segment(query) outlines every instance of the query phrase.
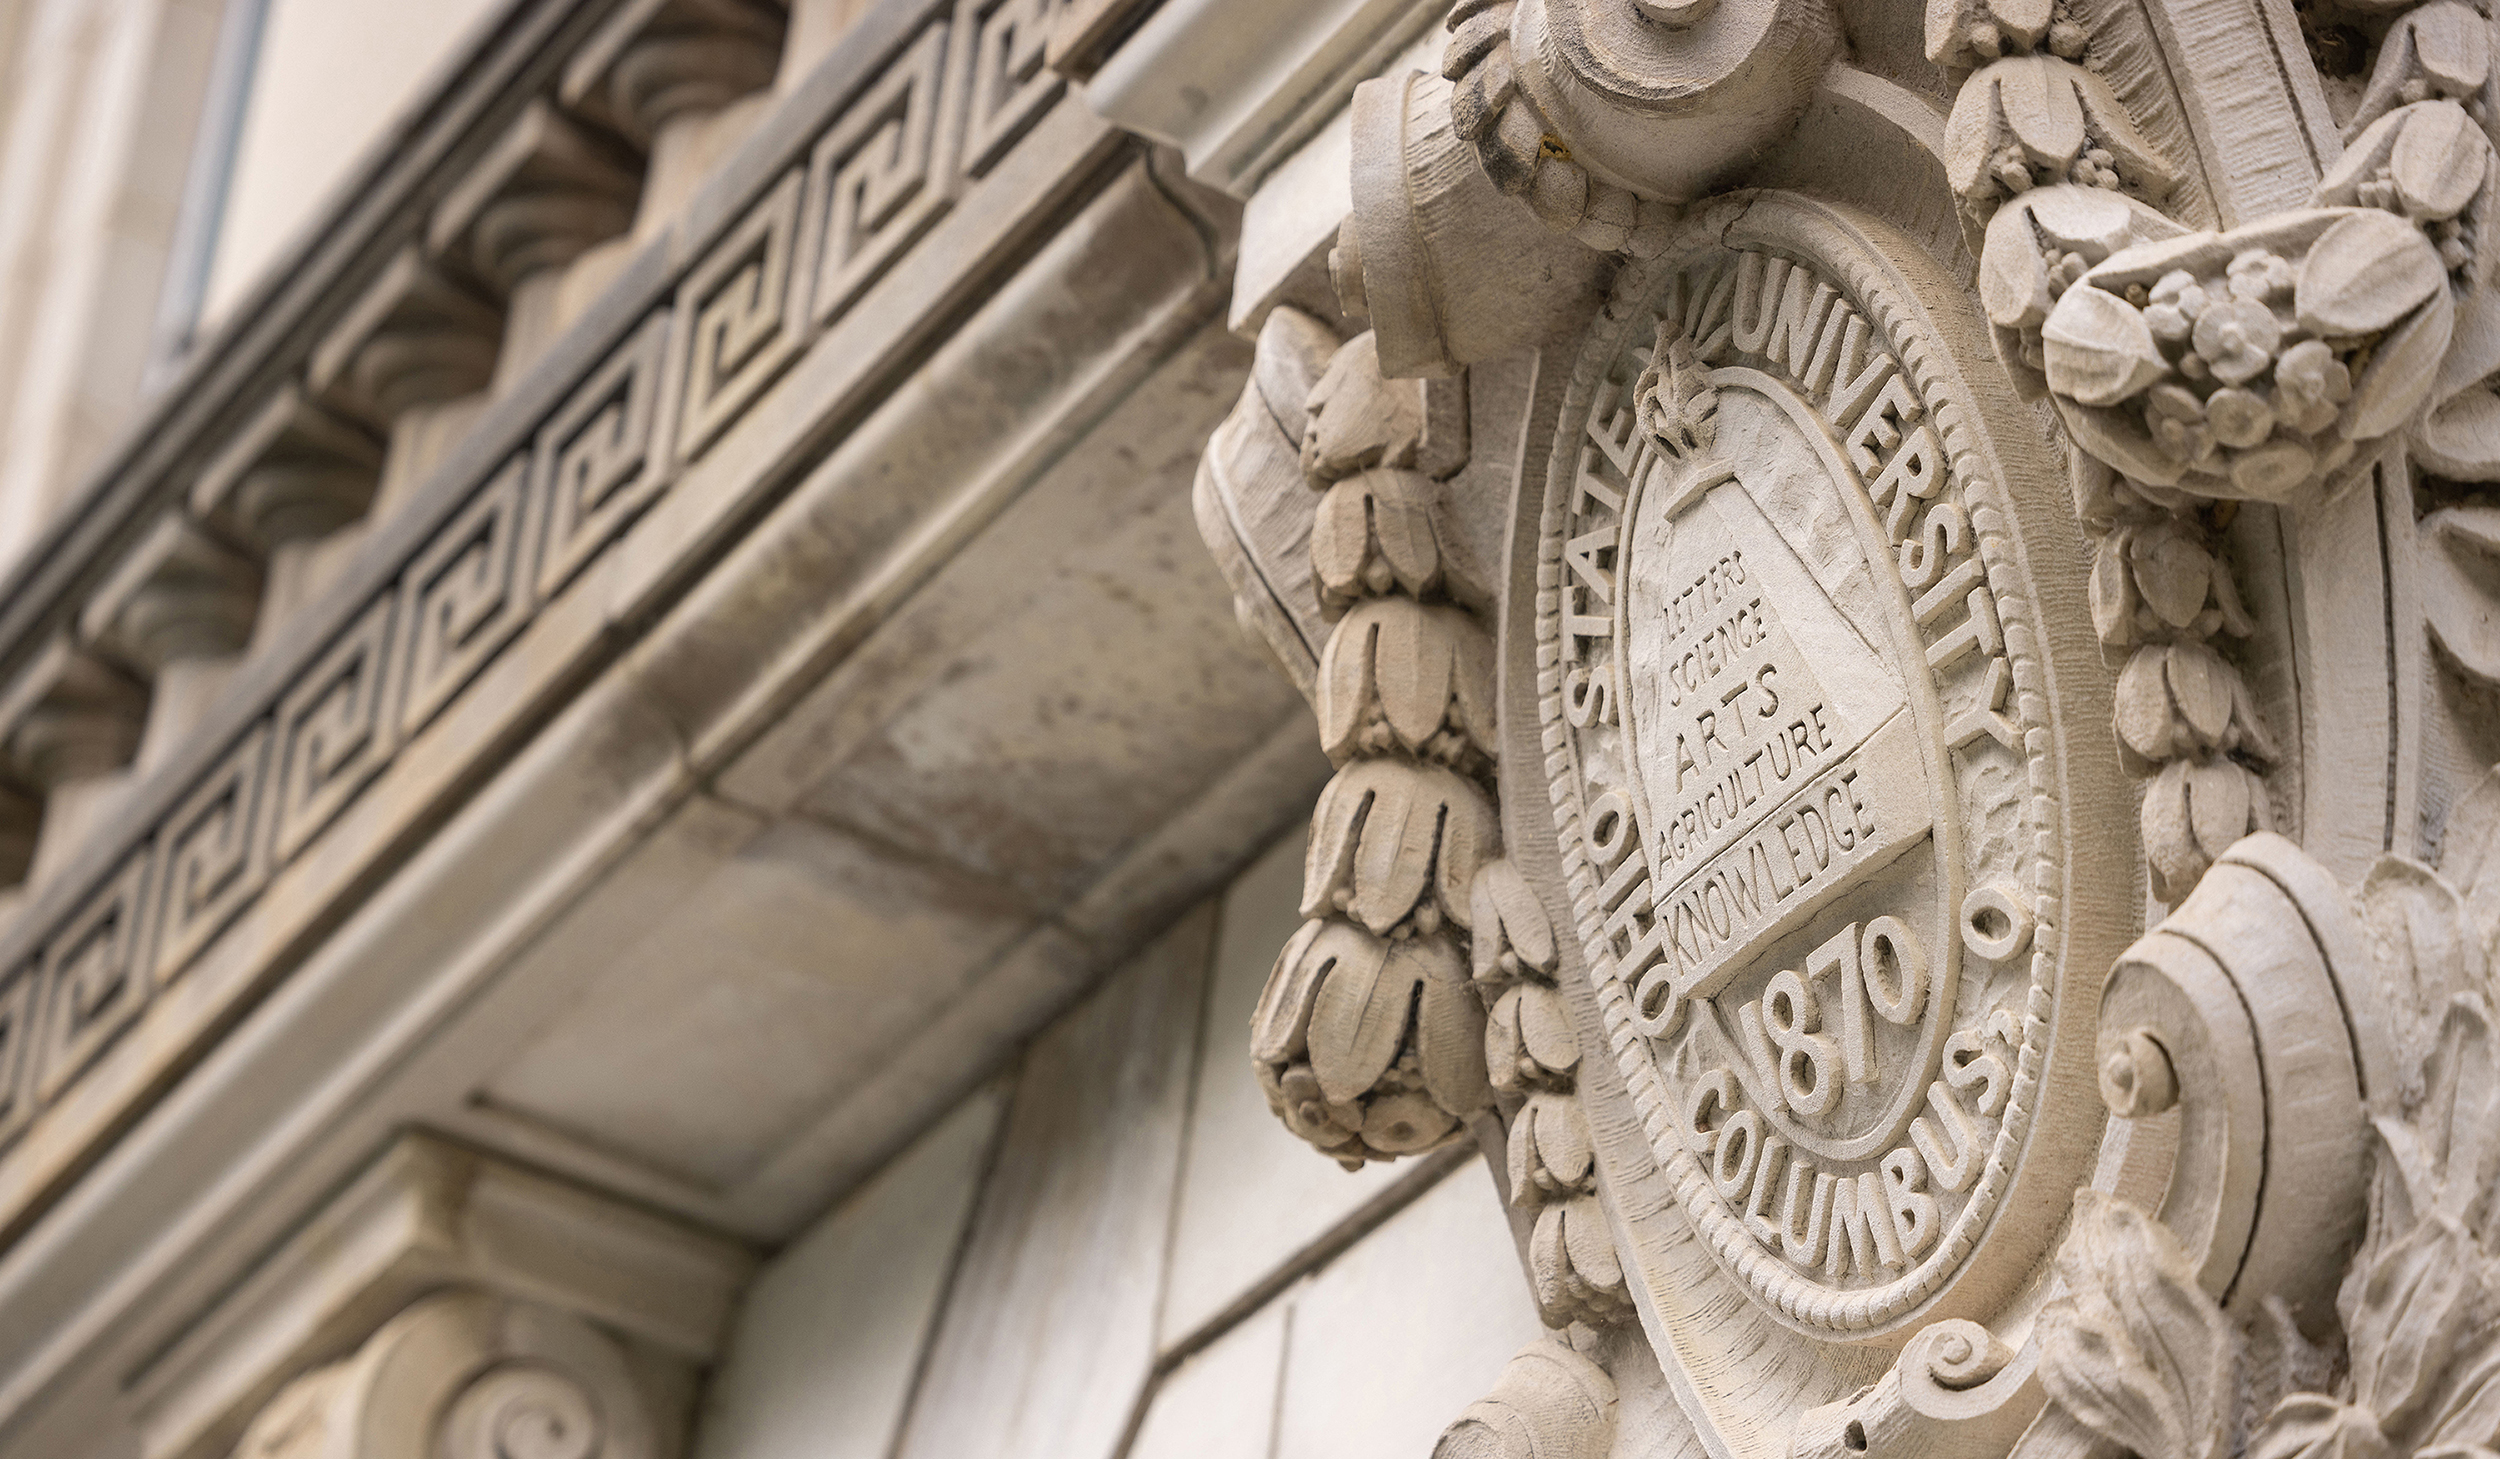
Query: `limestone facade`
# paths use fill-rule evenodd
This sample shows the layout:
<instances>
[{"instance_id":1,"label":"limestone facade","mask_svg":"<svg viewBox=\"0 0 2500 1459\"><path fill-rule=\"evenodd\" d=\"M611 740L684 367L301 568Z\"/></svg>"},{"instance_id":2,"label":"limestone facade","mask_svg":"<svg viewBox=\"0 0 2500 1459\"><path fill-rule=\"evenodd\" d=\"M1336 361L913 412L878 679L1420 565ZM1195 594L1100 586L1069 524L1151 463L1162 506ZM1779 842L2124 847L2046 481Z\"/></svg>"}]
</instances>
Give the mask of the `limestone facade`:
<instances>
[{"instance_id":1,"label":"limestone facade","mask_svg":"<svg viewBox=\"0 0 2500 1459\"><path fill-rule=\"evenodd\" d=\"M2495 1017L2500 419L2500 31L2480 0L2056 0L547 0L408 9L300 0L42 0L0 18L0 412L0 1232L0 1455L7 1459L1341 1456L2459 1456L2500 1450Z\"/></svg>"}]
</instances>

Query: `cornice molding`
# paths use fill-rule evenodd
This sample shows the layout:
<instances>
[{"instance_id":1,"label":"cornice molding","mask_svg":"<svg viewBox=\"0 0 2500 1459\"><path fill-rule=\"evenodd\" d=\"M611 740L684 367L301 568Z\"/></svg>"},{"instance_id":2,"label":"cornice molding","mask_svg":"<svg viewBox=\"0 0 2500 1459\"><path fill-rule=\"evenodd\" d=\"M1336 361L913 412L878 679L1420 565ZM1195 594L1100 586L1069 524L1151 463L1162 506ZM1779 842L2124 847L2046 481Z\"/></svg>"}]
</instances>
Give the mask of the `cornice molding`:
<instances>
[{"instance_id":1,"label":"cornice molding","mask_svg":"<svg viewBox=\"0 0 2500 1459\"><path fill-rule=\"evenodd\" d=\"M0 934L0 1179L0 1235L15 1236L105 1139L204 1048L203 1039L266 990L330 915L412 849L411 823L349 855L313 852L328 828L527 626L548 613L690 465L702 459L813 341L838 326L869 349L838 410L849 418L883 395L1036 240L1036 227L1108 181L1133 147L1075 111L1055 127L1051 164L1030 178L998 163L1058 107L1064 84L1034 56L1016 88L974 87L973 60L992 28L1028 22L1036 0L890 0L721 167L672 228L642 248L603 296L371 535L340 579L254 655L196 730ZM295 907L249 976L180 984L187 969L276 879L309 860L321 861L314 907ZM871 310L864 337L850 318L940 219L986 193L978 244ZM564 620L591 631L557 655L569 667L535 689L520 734L623 648L622 638L571 609ZM116 1064L111 1051L166 989L182 986L183 1027ZM906 204L854 219L840 210L872 155L914 170L875 182ZM428 780L440 796L488 771L514 748L503 740L464 749L462 775ZM922 106L948 120L927 148L878 151ZM689 543L655 590L681 592L719 537ZM20 1141L47 1107L73 1103L67 1126ZM757 511L789 477L767 472L740 510Z\"/></svg>"}]
</instances>

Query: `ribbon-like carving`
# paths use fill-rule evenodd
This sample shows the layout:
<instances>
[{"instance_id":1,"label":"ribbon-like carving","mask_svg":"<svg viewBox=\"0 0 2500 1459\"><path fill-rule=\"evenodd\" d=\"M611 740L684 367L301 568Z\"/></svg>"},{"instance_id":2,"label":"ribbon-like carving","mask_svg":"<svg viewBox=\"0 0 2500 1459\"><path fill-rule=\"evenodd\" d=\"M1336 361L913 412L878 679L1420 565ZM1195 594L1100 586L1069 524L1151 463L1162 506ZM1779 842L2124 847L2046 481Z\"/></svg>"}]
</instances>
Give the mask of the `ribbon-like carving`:
<instances>
[{"instance_id":1,"label":"ribbon-like carving","mask_svg":"<svg viewBox=\"0 0 2500 1459\"><path fill-rule=\"evenodd\" d=\"M1524 1348L1510 1360L1490 1394L1470 1405L1444 1433L1433 1450L1433 1459L1606 1459L1614 1437L1618 1397L1615 1383L1601 1367L1557 1338L1547 1337Z\"/></svg>"}]
</instances>

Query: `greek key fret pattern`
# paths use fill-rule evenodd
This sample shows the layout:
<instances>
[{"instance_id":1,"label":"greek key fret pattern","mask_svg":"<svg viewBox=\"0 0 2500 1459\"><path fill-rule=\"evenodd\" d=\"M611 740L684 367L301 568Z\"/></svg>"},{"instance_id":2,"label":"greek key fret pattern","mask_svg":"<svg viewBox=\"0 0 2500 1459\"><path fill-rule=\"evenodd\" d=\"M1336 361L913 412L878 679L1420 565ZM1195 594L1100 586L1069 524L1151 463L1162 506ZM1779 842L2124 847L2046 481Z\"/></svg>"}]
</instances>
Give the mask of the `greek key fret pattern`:
<instances>
[{"instance_id":1,"label":"greek key fret pattern","mask_svg":"<svg viewBox=\"0 0 2500 1459\"><path fill-rule=\"evenodd\" d=\"M267 880L270 855L268 841L258 833L265 800L262 791L269 767L269 729L258 725L196 788L168 824L162 930L154 960L158 983L170 982Z\"/></svg>"},{"instance_id":2,"label":"greek key fret pattern","mask_svg":"<svg viewBox=\"0 0 2500 1459\"><path fill-rule=\"evenodd\" d=\"M943 212L955 193L943 173L953 138L941 135L947 26L933 21L843 123L828 134L815 153L813 195L821 200L815 308L820 323L840 313Z\"/></svg>"},{"instance_id":3,"label":"greek key fret pattern","mask_svg":"<svg viewBox=\"0 0 2500 1459\"><path fill-rule=\"evenodd\" d=\"M0 1141L8 1141L31 1120L37 1103L28 1074L34 1063L36 995L42 983L33 965L20 965L0 985Z\"/></svg>"},{"instance_id":4,"label":"greek key fret pattern","mask_svg":"<svg viewBox=\"0 0 2500 1459\"><path fill-rule=\"evenodd\" d=\"M138 1018L151 992L139 954L152 847L135 851L73 912L45 954L42 966L48 996L41 1042L39 1092L44 1102L52 1102L103 1050L113 1037Z\"/></svg>"},{"instance_id":5,"label":"greek key fret pattern","mask_svg":"<svg viewBox=\"0 0 2500 1459\"><path fill-rule=\"evenodd\" d=\"M553 596L659 494L666 481L651 450L668 321L656 317L579 390L542 437L539 471L549 480L550 506L548 541L539 578L539 592Z\"/></svg>"},{"instance_id":6,"label":"greek key fret pattern","mask_svg":"<svg viewBox=\"0 0 2500 1459\"><path fill-rule=\"evenodd\" d=\"M0 1155L50 1105L97 1068L159 990L182 977L285 871L317 852L323 836L414 739L454 706L492 662L662 497L684 464L720 439L821 330L846 314L1049 109L1063 88L1040 63L1054 0L957 0L936 4L887 66L791 155L782 173L700 251L667 300L633 327L411 547L398 569L289 677L163 815L135 829L109 871L52 916L35 907L8 940L0 983Z\"/></svg>"},{"instance_id":7,"label":"greek key fret pattern","mask_svg":"<svg viewBox=\"0 0 2500 1459\"><path fill-rule=\"evenodd\" d=\"M458 515L410 568L403 586L408 682L398 716L403 733L416 733L463 688L476 670L527 620L527 582L520 572L528 474L527 460L514 460ZM556 496L561 500L567 483L558 479Z\"/></svg>"},{"instance_id":8,"label":"greek key fret pattern","mask_svg":"<svg viewBox=\"0 0 2500 1459\"><path fill-rule=\"evenodd\" d=\"M386 595L374 601L280 705L277 715L280 763L276 807L278 855L290 861L386 763L393 748L383 710L393 600Z\"/></svg>"},{"instance_id":9,"label":"greek key fret pattern","mask_svg":"<svg viewBox=\"0 0 2500 1459\"><path fill-rule=\"evenodd\" d=\"M688 280L680 295L690 337L685 404L685 452L696 455L736 419L802 345L790 296L802 177L794 173L758 204Z\"/></svg>"},{"instance_id":10,"label":"greek key fret pattern","mask_svg":"<svg viewBox=\"0 0 2500 1459\"><path fill-rule=\"evenodd\" d=\"M1062 81L1042 63L1051 20L1066 0L966 0L959 25L973 33L974 41L964 49L969 70L965 88L968 107L965 171L972 176L983 175L1058 95Z\"/></svg>"}]
</instances>

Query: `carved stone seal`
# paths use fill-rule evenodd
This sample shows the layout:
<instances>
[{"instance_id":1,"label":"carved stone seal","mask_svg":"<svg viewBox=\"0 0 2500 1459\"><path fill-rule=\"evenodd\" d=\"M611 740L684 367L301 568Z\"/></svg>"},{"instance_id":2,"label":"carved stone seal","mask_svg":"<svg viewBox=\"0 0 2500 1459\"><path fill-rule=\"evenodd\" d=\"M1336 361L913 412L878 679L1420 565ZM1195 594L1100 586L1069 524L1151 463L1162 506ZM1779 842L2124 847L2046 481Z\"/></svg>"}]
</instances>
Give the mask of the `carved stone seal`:
<instances>
[{"instance_id":1,"label":"carved stone seal","mask_svg":"<svg viewBox=\"0 0 2500 1459\"><path fill-rule=\"evenodd\" d=\"M1536 625L1543 746L1578 939L1629 1099L1693 1247L1778 1324L1826 1340L1861 1343L1937 1317L1988 1313L2037 1262L2089 1151L2098 1106L2089 1086L2097 973L2125 938L2131 908L2074 906L2076 889L2132 884L2132 809L2099 726L2108 689L2079 600L2080 547L2040 429L1999 376L1965 376L1984 322L1915 245L1843 210L1782 195L1755 195L1709 209L1660 258L1629 273L1587 341L1558 432L1541 523ZM1690 1285L1693 1273L1653 1269L1649 1282Z\"/></svg>"}]
</instances>

